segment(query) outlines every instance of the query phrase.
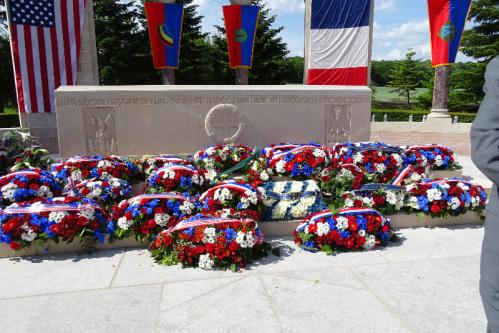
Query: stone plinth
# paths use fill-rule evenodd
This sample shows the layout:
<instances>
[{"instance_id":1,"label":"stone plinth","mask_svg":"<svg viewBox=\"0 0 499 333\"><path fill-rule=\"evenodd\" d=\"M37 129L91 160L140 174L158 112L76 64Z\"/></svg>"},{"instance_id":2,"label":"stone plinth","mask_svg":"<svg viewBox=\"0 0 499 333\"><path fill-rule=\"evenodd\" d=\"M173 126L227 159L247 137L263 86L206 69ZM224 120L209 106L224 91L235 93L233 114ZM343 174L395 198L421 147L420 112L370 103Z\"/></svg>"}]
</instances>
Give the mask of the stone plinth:
<instances>
[{"instance_id":1,"label":"stone plinth","mask_svg":"<svg viewBox=\"0 0 499 333\"><path fill-rule=\"evenodd\" d=\"M368 140L370 135L370 114L371 92L367 87L307 86L138 86L96 87L74 86L59 88L56 92L56 102L60 155L66 157L78 154L88 155L101 154L135 155L169 153L192 153L203 147L218 143L235 142L253 146L263 146L271 143L288 142L305 142L314 141L329 145L346 140L361 141Z\"/></svg>"}]
</instances>

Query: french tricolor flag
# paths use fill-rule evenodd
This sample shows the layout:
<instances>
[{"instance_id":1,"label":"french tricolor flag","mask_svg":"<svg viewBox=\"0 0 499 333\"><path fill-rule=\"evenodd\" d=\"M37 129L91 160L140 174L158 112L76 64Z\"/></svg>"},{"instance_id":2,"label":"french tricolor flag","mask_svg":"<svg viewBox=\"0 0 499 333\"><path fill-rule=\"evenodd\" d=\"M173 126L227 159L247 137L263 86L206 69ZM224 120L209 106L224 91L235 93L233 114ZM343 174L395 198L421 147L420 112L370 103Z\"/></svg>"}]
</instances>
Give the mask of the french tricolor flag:
<instances>
[{"instance_id":1,"label":"french tricolor flag","mask_svg":"<svg viewBox=\"0 0 499 333\"><path fill-rule=\"evenodd\" d=\"M308 63L307 84L312 85L368 85L368 72L370 41L370 26L371 0L312 0L311 7L311 22L308 52Z\"/></svg>"}]
</instances>

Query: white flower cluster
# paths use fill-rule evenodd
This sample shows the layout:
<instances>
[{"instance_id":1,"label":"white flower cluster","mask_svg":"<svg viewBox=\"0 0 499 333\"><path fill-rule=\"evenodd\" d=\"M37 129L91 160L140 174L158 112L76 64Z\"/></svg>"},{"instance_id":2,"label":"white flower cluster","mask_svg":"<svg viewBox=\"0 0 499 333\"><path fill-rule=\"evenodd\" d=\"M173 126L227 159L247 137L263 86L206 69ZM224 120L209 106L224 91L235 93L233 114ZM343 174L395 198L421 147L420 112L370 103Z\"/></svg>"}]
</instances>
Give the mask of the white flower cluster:
<instances>
[{"instance_id":1,"label":"white flower cluster","mask_svg":"<svg viewBox=\"0 0 499 333\"><path fill-rule=\"evenodd\" d=\"M208 243L215 243L216 239L216 229L212 227L208 227L204 229L203 236L203 240L202 238L203 243L207 244Z\"/></svg>"},{"instance_id":2,"label":"white flower cluster","mask_svg":"<svg viewBox=\"0 0 499 333\"><path fill-rule=\"evenodd\" d=\"M426 191L426 194L429 202L431 202L441 200L441 193L439 190L435 188L431 188Z\"/></svg>"},{"instance_id":3,"label":"white flower cluster","mask_svg":"<svg viewBox=\"0 0 499 333\"><path fill-rule=\"evenodd\" d=\"M124 230L128 230L133 223L133 220L126 220L128 219L124 216L123 216L118 219L117 223L120 228Z\"/></svg>"},{"instance_id":4,"label":"white flower cluster","mask_svg":"<svg viewBox=\"0 0 499 333\"><path fill-rule=\"evenodd\" d=\"M165 227L168 223L170 219L171 216L169 214L163 213L158 213L154 215L154 220L156 224L162 227Z\"/></svg>"},{"instance_id":5,"label":"white flower cluster","mask_svg":"<svg viewBox=\"0 0 499 333\"><path fill-rule=\"evenodd\" d=\"M404 198L405 196L403 192L395 193L397 192L391 191L387 191L386 194L386 201L390 204L394 206L396 210L400 210L403 207L404 203Z\"/></svg>"},{"instance_id":6,"label":"white flower cluster","mask_svg":"<svg viewBox=\"0 0 499 333\"><path fill-rule=\"evenodd\" d=\"M25 224L21 226L21 228L23 231L21 235L21 237L24 241L31 242L36 238L38 234L30 227L27 225Z\"/></svg>"},{"instance_id":7,"label":"white flower cluster","mask_svg":"<svg viewBox=\"0 0 499 333\"><path fill-rule=\"evenodd\" d=\"M232 194L230 190L226 188L221 188L223 189L217 189L214 194L214 200L220 201L223 204L229 202L233 198Z\"/></svg>"},{"instance_id":8,"label":"white flower cluster","mask_svg":"<svg viewBox=\"0 0 499 333\"><path fill-rule=\"evenodd\" d=\"M385 172L386 170L386 166L382 163L375 163L375 166L374 164L376 171L376 173L380 173L380 174Z\"/></svg>"},{"instance_id":9,"label":"white flower cluster","mask_svg":"<svg viewBox=\"0 0 499 333\"><path fill-rule=\"evenodd\" d=\"M374 235L370 235L370 234L365 236L366 241L363 246L366 249L372 249L376 244L376 239Z\"/></svg>"},{"instance_id":10,"label":"white flower cluster","mask_svg":"<svg viewBox=\"0 0 499 333\"><path fill-rule=\"evenodd\" d=\"M339 172L337 177L343 180L350 180L354 178L353 175L353 174L350 170L343 168L339 170Z\"/></svg>"},{"instance_id":11,"label":"white flower cluster","mask_svg":"<svg viewBox=\"0 0 499 333\"><path fill-rule=\"evenodd\" d=\"M75 181L76 182L82 181L82 172L79 170L75 170L73 171L72 171L70 176L71 180Z\"/></svg>"},{"instance_id":12,"label":"white flower cluster","mask_svg":"<svg viewBox=\"0 0 499 333\"><path fill-rule=\"evenodd\" d=\"M162 178L165 179L174 179L175 177L175 171L171 170L167 170L163 172L163 174Z\"/></svg>"},{"instance_id":13,"label":"white flower cluster","mask_svg":"<svg viewBox=\"0 0 499 333\"><path fill-rule=\"evenodd\" d=\"M104 160L102 160L98 162L97 167L100 168L105 168L112 167L112 163L110 161Z\"/></svg>"},{"instance_id":14,"label":"white flower cluster","mask_svg":"<svg viewBox=\"0 0 499 333\"><path fill-rule=\"evenodd\" d=\"M320 236L324 236L328 234L330 230L329 224L326 222L320 222L318 223L317 224L317 235Z\"/></svg>"},{"instance_id":15,"label":"white flower cluster","mask_svg":"<svg viewBox=\"0 0 499 333\"><path fill-rule=\"evenodd\" d=\"M69 215L67 212L63 211L52 211L54 212L50 212L48 217L49 221L51 221L57 224L60 223L65 216Z\"/></svg>"},{"instance_id":16,"label":"white flower cluster","mask_svg":"<svg viewBox=\"0 0 499 333\"><path fill-rule=\"evenodd\" d=\"M183 214L190 215L195 207L193 203L187 200L185 200L179 207L180 210Z\"/></svg>"},{"instance_id":17,"label":"white flower cluster","mask_svg":"<svg viewBox=\"0 0 499 333\"><path fill-rule=\"evenodd\" d=\"M5 185L1 188L1 190L3 198L12 202L14 202L15 201L14 196L15 190L17 189L17 185L16 185L12 183L9 183Z\"/></svg>"},{"instance_id":18,"label":"white flower cluster","mask_svg":"<svg viewBox=\"0 0 499 333\"><path fill-rule=\"evenodd\" d=\"M419 210L420 208L417 197L413 196L410 197L408 202L409 206L410 207L414 209L418 209Z\"/></svg>"},{"instance_id":19,"label":"white flower cluster","mask_svg":"<svg viewBox=\"0 0 499 333\"><path fill-rule=\"evenodd\" d=\"M214 263L214 262L211 258L209 253L201 255L200 254L198 266L202 269L209 270L213 269Z\"/></svg>"},{"instance_id":20,"label":"white flower cluster","mask_svg":"<svg viewBox=\"0 0 499 333\"><path fill-rule=\"evenodd\" d=\"M91 207L85 207L80 211L79 215L88 219L89 220L93 220L95 216L95 209Z\"/></svg>"},{"instance_id":21,"label":"white flower cluster","mask_svg":"<svg viewBox=\"0 0 499 333\"><path fill-rule=\"evenodd\" d=\"M253 247L255 240L252 233L251 232L245 233L241 231L237 232L236 241L240 246L242 248L249 248Z\"/></svg>"},{"instance_id":22,"label":"white flower cluster","mask_svg":"<svg viewBox=\"0 0 499 333\"><path fill-rule=\"evenodd\" d=\"M204 181L204 179L197 173L196 173L192 175L191 180L193 184L199 185L203 185Z\"/></svg>"},{"instance_id":23,"label":"white flower cluster","mask_svg":"<svg viewBox=\"0 0 499 333\"><path fill-rule=\"evenodd\" d=\"M41 197L52 198L53 196L53 194L49 187L45 185L41 185L37 191L37 196Z\"/></svg>"},{"instance_id":24,"label":"white flower cluster","mask_svg":"<svg viewBox=\"0 0 499 333\"><path fill-rule=\"evenodd\" d=\"M444 162L441 155L437 155L435 158L435 165L439 167L443 165Z\"/></svg>"},{"instance_id":25,"label":"white flower cluster","mask_svg":"<svg viewBox=\"0 0 499 333\"><path fill-rule=\"evenodd\" d=\"M340 216L336 218L336 226L339 230L343 231L347 229L348 227L348 219L342 216Z\"/></svg>"},{"instance_id":26,"label":"white flower cluster","mask_svg":"<svg viewBox=\"0 0 499 333\"><path fill-rule=\"evenodd\" d=\"M277 173L282 174L286 172L285 166L286 164L287 163L283 160L279 160L276 164L275 166L276 170Z\"/></svg>"},{"instance_id":27,"label":"white flower cluster","mask_svg":"<svg viewBox=\"0 0 499 333\"><path fill-rule=\"evenodd\" d=\"M395 160L399 166L403 165L403 160L401 156L400 155L400 154L395 153L393 154L392 155L392 156Z\"/></svg>"},{"instance_id":28,"label":"white flower cluster","mask_svg":"<svg viewBox=\"0 0 499 333\"><path fill-rule=\"evenodd\" d=\"M356 152L353 156L353 160L354 164L358 164L363 163L364 157L363 159L363 155L359 152Z\"/></svg>"},{"instance_id":29,"label":"white flower cluster","mask_svg":"<svg viewBox=\"0 0 499 333\"><path fill-rule=\"evenodd\" d=\"M449 204L450 204L451 209L453 210L457 210L460 206L460 200L456 197L452 197L452 198Z\"/></svg>"},{"instance_id":30,"label":"white flower cluster","mask_svg":"<svg viewBox=\"0 0 499 333\"><path fill-rule=\"evenodd\" d=\"M247 190L249 191L245 191L244 195L241 198L241 202L243 210L244 209L246 209L250 207L250 205L256 205L258 202L257 196L254 192Z\"/></svg>"}]
</instances>

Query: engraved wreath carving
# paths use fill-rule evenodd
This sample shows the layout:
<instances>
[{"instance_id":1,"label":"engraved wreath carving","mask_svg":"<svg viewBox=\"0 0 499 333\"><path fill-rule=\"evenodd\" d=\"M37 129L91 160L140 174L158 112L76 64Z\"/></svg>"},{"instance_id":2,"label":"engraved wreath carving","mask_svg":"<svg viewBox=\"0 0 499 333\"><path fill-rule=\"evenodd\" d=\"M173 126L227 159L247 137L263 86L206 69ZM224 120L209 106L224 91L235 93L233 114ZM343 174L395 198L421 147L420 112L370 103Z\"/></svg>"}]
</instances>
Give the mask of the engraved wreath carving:
<instances>
[{"instance_id":1,"label":"engraved wreath carving","mask_svg":"<svg viewBox=\"0 0 499 333\"><path fill-rule=\"evenodd\" d=\"M208 113L205 119L205 127L206 133L216 144L223 144L234 143L240 136L245 126L242 114L234 104L219 104L211 109Z\"/></svg>"}]
</instances>

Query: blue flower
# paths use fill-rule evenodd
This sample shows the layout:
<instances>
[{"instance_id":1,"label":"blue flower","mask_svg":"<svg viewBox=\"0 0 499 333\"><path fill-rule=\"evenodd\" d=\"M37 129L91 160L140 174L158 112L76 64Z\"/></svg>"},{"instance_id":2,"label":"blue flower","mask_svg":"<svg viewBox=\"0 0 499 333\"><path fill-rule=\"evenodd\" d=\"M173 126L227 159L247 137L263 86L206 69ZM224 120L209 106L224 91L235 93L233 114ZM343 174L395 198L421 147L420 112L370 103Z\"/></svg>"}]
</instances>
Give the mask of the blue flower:
<instances>
[{"instance_id":1,"label":"blue flower","mask_svg":"<svg viewBox=\"0 0 499 333\"><path fill-rule=\"evenodd\" d=\"M303 249L310 252L317 252L318 250L318 248L315 242L311 241L306 241L302 246Z\"/></svg>"},{"instance_id":2,"label":"blue flower","mask_svg":"<svg viewBox=\"0 0 499 333\"><path fill-rule=\"evenodd\" d=\"M229 243L231 240L236 238L237 234L234 229L230 228L226 228L225 231L225 238L226 238Z\"/></svg>"},{"instance_id":3,"label":"blue flower","mask_svg":"<svg viewBox=\"0 0 499 333\"><path fill-rule=\"evenodd\" d=\"M429 204L428 199L424 196L420 196L416 199L418 199L418 204L421 209L426 212L429 210Z\"/></svg>"}]
</instances>

